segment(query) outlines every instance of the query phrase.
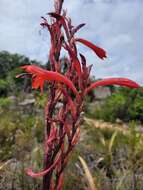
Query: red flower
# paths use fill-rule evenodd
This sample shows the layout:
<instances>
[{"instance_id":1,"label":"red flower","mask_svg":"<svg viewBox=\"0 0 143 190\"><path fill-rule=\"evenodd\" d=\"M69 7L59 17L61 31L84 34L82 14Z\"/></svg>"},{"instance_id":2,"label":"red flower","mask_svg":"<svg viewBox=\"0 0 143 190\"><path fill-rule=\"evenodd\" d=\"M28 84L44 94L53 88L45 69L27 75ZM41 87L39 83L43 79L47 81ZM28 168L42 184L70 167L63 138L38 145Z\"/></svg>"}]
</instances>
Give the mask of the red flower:
<instances>
[{"instance_id":1,"label":"red flower","mask_svg":"<svg viewBox=\"0 0 143 190\"><path fill-rule=\"evenodd\" d=\"M86 89L85 93L87 93L93 89L99 86L115 85L126 86L126 87L135 88L139 88L140 86L135 82L126 78L107 78L109 79L104 79L93 83Z\"/></svg>"},{"instance_id":2,"label":"red flower","mask_svg":"<svg viewBox=\"0 0 143 190\"><path fill-rule=\"evenodd\" d=\"M28 73L32 74L32 85L33 89L37 89L40 88L43 93L43 89L44 83L46 80L49 81L56 81L62 83L63 83L69 87L74 93L76 96L78 93L78 92L75 87L71 80L70 80L65 76L57 72L52 71L48 71L41 68L35 65L24 65L26 66L21 66L21 68L26 70ZM20 75L16 76L19 77L20 77Z\"/></svg>"},{"instance_id":3,"label":"red flower","mask_svg":"<svg viewBox=\"0 0 143 190\"><path fill-rule=\"evenodd\" d=\"M32 177L38 177L43 176L50 172L53 168L55 168L58 163L60 160L60 153L57 157L57 158L52 165L48 168L40 172L34 173L36 172L33 172L31 168L26 169L26 171L27 175L28 175Z\"/></svg>"},{"instance_id":4,"label":"red flower","mask_svg":"<svg viewBox=\"0 0 143 190\"><path fill-rule=\"evenodd\" d=\"M85 45L93 50L99 58L103 59L107 57L105 50L99 47L88 41L84 39L78 38L76 38L75 41L77 41Z\"/></svg>"}]
</instances>

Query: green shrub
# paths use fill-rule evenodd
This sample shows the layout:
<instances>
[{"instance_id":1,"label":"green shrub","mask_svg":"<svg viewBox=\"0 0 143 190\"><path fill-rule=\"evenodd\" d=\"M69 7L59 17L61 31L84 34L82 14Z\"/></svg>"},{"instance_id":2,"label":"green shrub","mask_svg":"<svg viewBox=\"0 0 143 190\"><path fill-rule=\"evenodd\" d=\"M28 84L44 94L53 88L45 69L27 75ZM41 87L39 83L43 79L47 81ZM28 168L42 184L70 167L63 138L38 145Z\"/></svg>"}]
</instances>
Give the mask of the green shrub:
<instances>
[{"instance_id":1,"label":"green shrub","mask_svg":"<svg viewBox=\"0 0 143 190\"><path fill-rule=\"evenodd\" d=\"M132 120L143 122L143 89L131 89L125 88L127 89L120 88L115 92L112 95L106 99L104 103L97 107L95 106L93 110L92 108L92 113L89 113L89 115L95 118L104 120L105 121L115 122L117 118L118 118L126 122L128 122Z\"/></svg>"},{"instance_id":2,"label":"green shrub","mask_svg":"<svg viewBox=\"0 0 143 190\"><path fill-rule=\"evenodd\" d=\"M3 108L8 108L12 102L9 98L0 98L0 107Z\"/></svg>"},{"instance_id":3,"label":"green shrub","mask_svg":"<svg viewBox=\"0 0 143 190\"><path fill-rule=\"evenodd\" d=\"M9 85L8 81L1 79L0 80L0 96L6 96L8 92L8 89Z\"/></svg>"}]
</instances>

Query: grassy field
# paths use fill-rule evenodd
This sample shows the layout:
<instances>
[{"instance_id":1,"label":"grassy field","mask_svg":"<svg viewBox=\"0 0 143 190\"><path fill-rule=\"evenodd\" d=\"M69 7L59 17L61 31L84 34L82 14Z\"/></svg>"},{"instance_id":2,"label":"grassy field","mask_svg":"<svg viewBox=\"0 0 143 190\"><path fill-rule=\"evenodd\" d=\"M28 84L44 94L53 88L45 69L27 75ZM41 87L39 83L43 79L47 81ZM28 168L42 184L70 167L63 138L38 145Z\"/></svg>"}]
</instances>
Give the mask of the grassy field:
<instances>
[{"instance_id":1,"label":"grassy field","mask_svg":"<svg viewBox=\"0 0 143 190\"><path fill-rule=\"evenodd\" d=\"M83 168L79 160L80 155L85 161L92 176L95 185L98 190L139 190L143 189L143 135L138 129L135 122L131 122L125 125L124 123L120 124L114 124L96 120L93 118L85 117L83 125L81 127L81 135L80 140L73 153L71 156L70 161L65 173L65 181L64 190L84 190L88 189L88 182ZM25 174L25 168L32 166L37 171L42 168L43 146L42 142L43 136L43 128L44 128L42 107L46 98L37 97L36 102L31 106L35 109L28 110L19 106L13 106L11 102L7 101L0 106L0 174L0 189L3 190L7 189L10 190L39 190L41 183L41 179L32 179Z\"/></svg>"}]
</instances>

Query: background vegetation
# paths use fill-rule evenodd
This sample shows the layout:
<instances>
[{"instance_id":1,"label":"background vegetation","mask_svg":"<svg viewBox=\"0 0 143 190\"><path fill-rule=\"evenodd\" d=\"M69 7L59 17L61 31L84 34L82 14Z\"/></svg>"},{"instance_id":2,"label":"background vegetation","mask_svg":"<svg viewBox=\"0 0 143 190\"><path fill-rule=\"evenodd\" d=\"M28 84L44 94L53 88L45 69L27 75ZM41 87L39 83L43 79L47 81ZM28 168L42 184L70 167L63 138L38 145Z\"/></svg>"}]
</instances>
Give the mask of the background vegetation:
<instances>
[{"instance_id":1,"label":"background vegetation","mask_svg":"<svg viewBox=\"0 0 143 190\"><path fill-rule=\"evenodd\" d=\"M142 132L143 114L143 92L142 88L137 90L132 90L125 88L112 88L110 86L112 94L104 100L97 100L93 93L87 99L86 114L83 125L81 127L81 136L80 141L71 157L71 161L66 171L64 190L81 190L88 189L88 183L83 169L78 157L79 156L84 158L93 177L94 182L98 190L139 190L143 189L143 136ZM42 64L36 61L32 61L28 58L17 54L11 54L4 51L0 53L0 189L3 190L39 190L41 182L41 178L35 180L25 175L25 167L32 167L37 171L42 168L43 146L42 141L43 137L44 119L43 108L48 95L46 93L42 96L37 92L31 92L30 81L29 79L15 79L15 75L20 72L19 66L33 63L38 65ZM48 67L48 62L47 64L42 67Z\"/></svg>"},{"instance_id":2,"label":"background vegetation","mask_svg":"<svg viewBox=\"0 0 143 190\"><path fill-rule=\"evenodd\" d=\"M94 117L98 118L96 119L101 119L105 121L114 122L118 119L117 118L125 122L128 122L134 120L143 123L143 88L137 89L132 89L120 87L116 88L115 88L113 93L100 104L100 106L97 106L93 107L89 114L92 114L89 116Z\"/></svg>"}]
</instances>

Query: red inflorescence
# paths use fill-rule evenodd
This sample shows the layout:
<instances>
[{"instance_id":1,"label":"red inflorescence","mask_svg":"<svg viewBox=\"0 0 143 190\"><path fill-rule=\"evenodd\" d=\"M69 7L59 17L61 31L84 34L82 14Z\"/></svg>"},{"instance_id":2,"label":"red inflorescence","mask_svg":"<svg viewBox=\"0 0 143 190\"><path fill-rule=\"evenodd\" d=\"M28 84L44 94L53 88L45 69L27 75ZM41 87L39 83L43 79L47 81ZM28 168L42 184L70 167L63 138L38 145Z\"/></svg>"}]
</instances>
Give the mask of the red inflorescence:
<instances>
[{"instance_id":1,"label":"red inflorescence","mask_svg":"<svg viewBox=\"0 0 143 190\"><path fill-rule=\"evenodd\" d=\"M133 81L125 78L110 78L91 83L90 77L90 73L92 65L88 66L87 65L85 56L80 53L78 53L76 43L79 42L88 47L100 58L103 59L107 57L105 50L84 39L75 37L75 34L86 24L81 24L76 27L72 26L71 19L66 14L65 10L62 11L63 0L55 0L55 11L47 14L50 16L50 24L46 18L42 17L43 21L41 24L42 27L47 28L50 34L51 44L49 58L51 70L46 70L35 65L27 65L20 67L23 69L32 77L32 88L36 89L40 88L43 93L45 80L49 82L48 99L45 109L45 147L44 168L41 172L35 173L30 169L26 170L27 174L33 177L43 176L43 190L61 190L63 185L64 179L63 173L69 159L70 154L78 141L80 134L80 126L82 119L80 116L84 109L84 100L86 94L98 86L113 85L119 85L137 89L139 85ZM63 59L60 58L62 48L68 53L68 57ZM22 77L25 75L21 74L16 77Z\"/></svg>"}]
</instances>

